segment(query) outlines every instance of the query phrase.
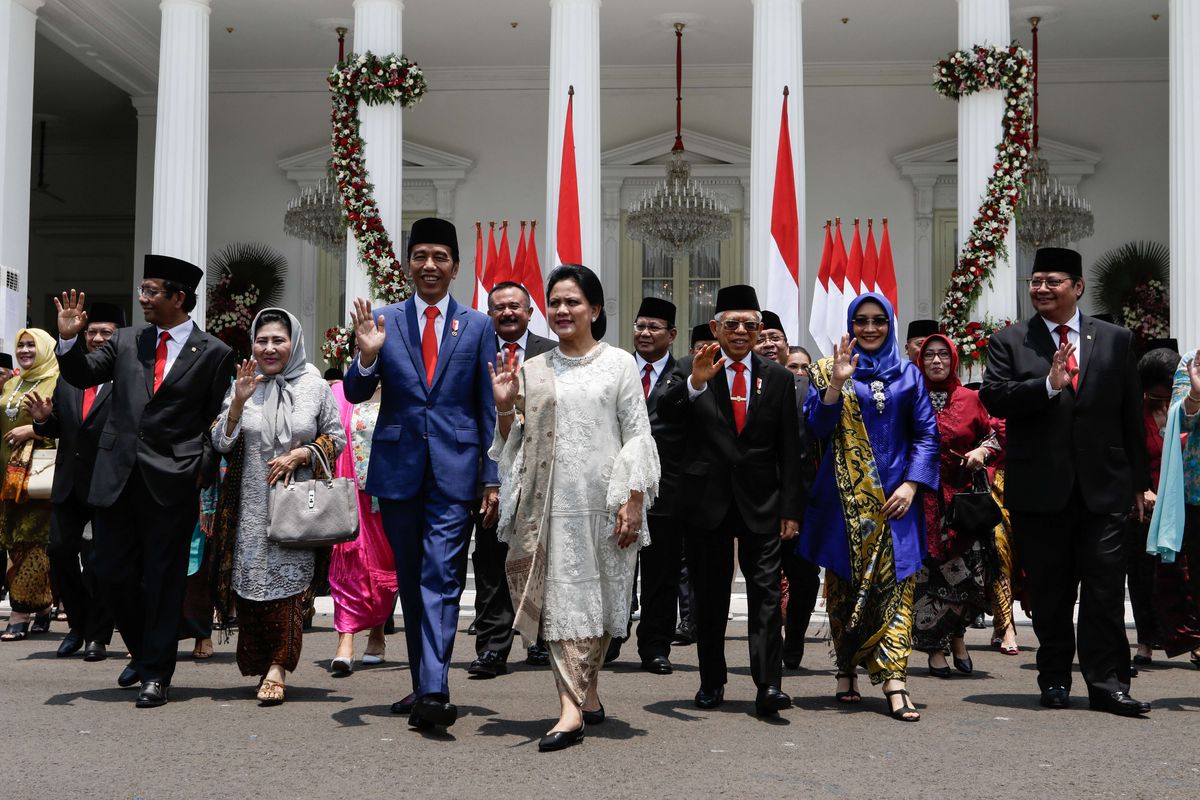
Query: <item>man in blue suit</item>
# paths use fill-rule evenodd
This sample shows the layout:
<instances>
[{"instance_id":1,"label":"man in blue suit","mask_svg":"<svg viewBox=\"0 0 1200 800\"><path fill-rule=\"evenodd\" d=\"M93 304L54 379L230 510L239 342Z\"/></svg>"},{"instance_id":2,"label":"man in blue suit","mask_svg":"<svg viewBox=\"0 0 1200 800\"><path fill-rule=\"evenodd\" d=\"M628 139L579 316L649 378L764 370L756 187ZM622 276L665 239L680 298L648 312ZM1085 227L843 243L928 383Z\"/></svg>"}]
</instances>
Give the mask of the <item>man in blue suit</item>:
<instances>
[{"instance_id":1,"label":"man in blue suit","mask_svg":"<svg viewBox=\"0 0 1200 800\"><path fill-rule=\"evenodd\" d=\"M495 408L487 365L495 359L496 347L492 323L486 315L455 303L448 290L460 267L456 228L445 220L426 218L413 223L406 257L416 296L375 311L361 298L355 300L353 318L359 354L346 373L343 388L349 402L366 402L382 380L382 398L374 435L365 492L379 499L384 527L394 552L413 689L412 694L391 706L394 713L409 713L409 724L419 729L452 725L458 710L449 701L448 672L457 625L466 565L469 514L483 487L481 510L487 525L497 512L497 465L485 455L495 427Z\"/></svg>"}]
</instances>

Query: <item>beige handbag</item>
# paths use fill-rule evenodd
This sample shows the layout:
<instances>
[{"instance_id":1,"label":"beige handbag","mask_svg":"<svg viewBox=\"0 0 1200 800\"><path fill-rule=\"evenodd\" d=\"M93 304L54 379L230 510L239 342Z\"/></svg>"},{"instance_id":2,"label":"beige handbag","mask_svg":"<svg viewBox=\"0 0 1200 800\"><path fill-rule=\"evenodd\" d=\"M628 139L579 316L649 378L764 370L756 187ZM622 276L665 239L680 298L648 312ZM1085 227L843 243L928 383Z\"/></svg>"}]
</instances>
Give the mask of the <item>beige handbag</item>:
<instances>
[{"instance_id":1,"label":"beige handbag","mask_svg":"<svg viewBox=\"0 0 1200 800\"><path fill-rule=\"evenodd\" d=\"M48 500L51 496L54 479L56 453L56 449L33 449L27 485L27 495L30 500Z\"/></svg>"}]
</instances>

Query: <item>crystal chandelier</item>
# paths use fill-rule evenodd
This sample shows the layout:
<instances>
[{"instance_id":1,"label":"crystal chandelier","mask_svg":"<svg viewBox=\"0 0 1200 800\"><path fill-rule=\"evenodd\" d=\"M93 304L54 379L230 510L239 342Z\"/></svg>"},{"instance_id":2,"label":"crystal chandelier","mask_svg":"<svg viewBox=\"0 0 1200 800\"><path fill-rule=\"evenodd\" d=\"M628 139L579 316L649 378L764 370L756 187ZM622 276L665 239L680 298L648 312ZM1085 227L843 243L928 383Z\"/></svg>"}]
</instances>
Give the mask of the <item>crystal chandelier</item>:
<instances>
[{"instance_id":1,"label":"crystal chandelier","mask_svg":"<svg viewBox=\"0 0 1200 800\"><path fill-rule=\"evenodd\" d=\"M1041 17L1030 17L1033 45L1034 93L1033 148L1030 155L1024 190L1018 209L1017 240L1023 246L1031 250L1046 246L1062 247L1090 236L1094 233L1094 219L1089 203L1078 195L1074 187L1061 184L1050 175L1048 163L1040 157L1038 125L1038 25Z\"/></svg>"},{"instance_id":2,"label":"crystal chandelier","mask_svg":"<svg viewBox=\"0 0 1200 800\"><path fill-rule=\"evenodd\" d=\"M298 195L289 201L284 218L284 231L286 235L300 239L332 253L337 253L345 246L346 236L345 222L342 217L341 200L335 179L330 174L312 185L304 187Z\"/></svg>"},{"instance_id":3,"label":"crystal chandelier","mask_svg":"<svg viewBox=\"0 0 1200 800\"><path fill-rule=\"evenodd\" d=\"M671 162L667 165L665 181L644 194L631 208L627 217L627 231L631 239L640 240L651 253L675 256L692 253L731 236L729 211L715 196L690 179L691 166L686 158L681 136L682 23L675 23L677 42L676 75L676 135Z\"/></svg>"}]
</instances>

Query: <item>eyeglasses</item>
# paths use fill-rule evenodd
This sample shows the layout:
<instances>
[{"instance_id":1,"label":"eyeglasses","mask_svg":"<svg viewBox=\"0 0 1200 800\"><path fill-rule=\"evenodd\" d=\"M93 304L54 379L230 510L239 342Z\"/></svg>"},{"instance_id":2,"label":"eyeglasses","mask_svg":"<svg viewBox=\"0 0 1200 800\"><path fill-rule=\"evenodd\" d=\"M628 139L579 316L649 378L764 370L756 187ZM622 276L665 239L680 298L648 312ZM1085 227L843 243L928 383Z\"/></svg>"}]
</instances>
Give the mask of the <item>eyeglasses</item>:
<instances>
[{"instance_id":1,"label":"eyeglasses","mask_svg":"<svg viewBox=\"0 0 1200 800\"><path fill-rule=\"evenodd\" d=\"M428 260L432 260L436 266L442 267L451 263L452 259L448 254L440 252L429 253L418 251L411 254L409 258L410 265L417 267L424 265Z\"/></svg>"},{"instance_id":2,"label":"eyeglasses","mask_svg":"<svg viewBox=\"0 0 1200 800\"><path fill-rule=\"evenodd\" d=\"M1055 289L1068 282L1068 279L1060 278L1031 278L1028 282L1030 289L1037 289L1044 285L1048 288Z\"/></svg>"},{"instance_id":3,"label":"eyeglasses","mask_svg":"<svg viewBox=\"0 0 1200 800\"><path fill-rule=\"evenodd\" d=\"M771 342L777 344L787 342L786 338L781 334L777 333L762 333L758 340L760 343L767 342Z\"/></svg>"},{"instance_id":4,"label":"eyeglasses","mask_svg":"<svg viewBox=\"0 0 1200 800\"><path fill-rule=\"evenodd\" d=\"M635 333L648 332L654 334L670 330L667 326L647 324L635 324L633 326Z\"/></svg>"},{"instance_id":5,"label":"eyeglasses","mask_svg":"<svg viewBox=\"0 0 1200 800\"><path fill-rule=\"evenodd\" d=\"M950 362L952 358L951 354L947 351L931 351L922 354L922 360L927 363L931 363L940 360L946 362Z\"/></svg>"},{"instance_id":6,"label":"eyeglasses","mask_svg":"<svg viewBox=\"0 0 1200 800\"><path fill-rule=\"evenodd\" d=\"M136 292L136 296L153 299L155 297L167 294L166 290L157 289L146 286L139 286Z\"/></svg>"},{"instance_id":7,"label":"eyeglasses","mask_svg":"<svg viewBox=\"0 0 1200 800\"><path fill-rule=\"evenodd\" d=\"M745 321L739 320L723 320L720 324L725 331L731 333L736 332L740 327L750 333L758 332L762 325L761 321L749 320Z\"/></svg>"},{"instance_id":8,"label":"eyeglasses","mask_svg":"<svg viewBox=\"0 0 1200 800\"><path fill-rule=\"evenodd\" d=\"M878 328L884 328L889 326L890 322L888 317L884 316L871 317L861 316L855 316L852 320L854 326L865 328L873 327Z\"/></svg>"}]
</instances>

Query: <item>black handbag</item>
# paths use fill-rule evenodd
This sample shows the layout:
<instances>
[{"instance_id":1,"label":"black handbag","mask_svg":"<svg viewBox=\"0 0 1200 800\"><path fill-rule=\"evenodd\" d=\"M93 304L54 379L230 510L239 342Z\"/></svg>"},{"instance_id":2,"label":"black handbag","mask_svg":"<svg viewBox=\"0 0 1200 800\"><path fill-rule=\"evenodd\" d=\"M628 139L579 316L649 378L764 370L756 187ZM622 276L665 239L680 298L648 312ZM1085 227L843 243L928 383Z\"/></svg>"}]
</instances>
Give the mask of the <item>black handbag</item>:
<instances>
[{"instance_id":1,"label":"black handbag","mask_svg":"<svg viewBox=\"0 0 1200 800\"><path fill-rule=\"evenodd\" d=\"M991 533L1003 520L1001 509L993 497L986 469L979 469L974 471L970 488L957 493L953 496L943 516L943 525L968 536L983 537Z\"/></svg>"}]
</instances>

